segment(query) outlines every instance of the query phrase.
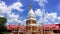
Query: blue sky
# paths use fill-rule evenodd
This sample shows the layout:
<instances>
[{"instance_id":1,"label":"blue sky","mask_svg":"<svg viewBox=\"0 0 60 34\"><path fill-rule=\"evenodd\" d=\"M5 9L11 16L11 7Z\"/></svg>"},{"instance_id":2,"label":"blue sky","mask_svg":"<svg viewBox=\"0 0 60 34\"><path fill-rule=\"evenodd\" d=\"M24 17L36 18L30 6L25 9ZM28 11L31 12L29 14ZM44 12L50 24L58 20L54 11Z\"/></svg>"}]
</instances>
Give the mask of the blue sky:
<instances>
[{"instance_id":1,"label":"blue sky","mask_svg":"<svg viewBox=\"0 0 60 34\"><path fill-rule=\"evenodd\" d=\"M9 24L15 24L20 23L21 25L25 25L25 23L28 13L30 9L28 8L30 8L30 4L32 4L33 10L36 16L37 22L37 24L43 23L44 24L56 24L60 23L60 0L1 0L0 3L0 17L6 17L7 19L7 24L6 22L7 26Z\"/></svg>"}]
</instances>

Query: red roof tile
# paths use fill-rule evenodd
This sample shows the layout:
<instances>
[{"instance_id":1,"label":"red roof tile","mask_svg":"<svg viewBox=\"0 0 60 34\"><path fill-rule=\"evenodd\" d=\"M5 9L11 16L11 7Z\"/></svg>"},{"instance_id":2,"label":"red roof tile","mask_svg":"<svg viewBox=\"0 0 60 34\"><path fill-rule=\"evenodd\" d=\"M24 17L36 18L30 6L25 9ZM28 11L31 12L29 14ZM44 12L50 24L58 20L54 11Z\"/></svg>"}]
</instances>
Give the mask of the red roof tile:
<instances>
[{"instance_id":1,"label":"red roof tile","mask_svg":"<svg viewBox=\"0 0 60 34\"><path fill-rule=\"evenodd\" d=\"M49 25L45 25L43 26L44 30L48 30L52 27L53 30L60 30L58 24L47 24ZM18 28L18 27L22 30L26 30L26 27L25 29L26 26L22 26L14 25L10 24L12 25L8 25L7 28L9 30L15 29L16 31ZM38 30L40 30L40 26L37 26Z\"/></svg>"}]
</instances>

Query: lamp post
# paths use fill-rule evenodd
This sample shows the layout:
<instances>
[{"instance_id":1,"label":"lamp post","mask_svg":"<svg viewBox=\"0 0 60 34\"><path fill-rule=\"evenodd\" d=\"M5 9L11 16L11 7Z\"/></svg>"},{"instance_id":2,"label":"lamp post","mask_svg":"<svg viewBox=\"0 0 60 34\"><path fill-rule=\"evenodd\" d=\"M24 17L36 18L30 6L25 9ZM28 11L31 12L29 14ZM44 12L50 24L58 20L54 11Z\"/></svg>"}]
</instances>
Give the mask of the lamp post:
<instances>
[{"instance_id":1,"label":"lamp post","mask_svg":"<svg viewBox=\"0 0 60 34\"><path fill-rule=\"evenodd\" d=\"M41 34L43 34L43 23L40 23L40 30Z\"/></svg>"},{"instance_id":2,"label":"lamp post","mask_svg":"<svg viewBox=\"0 0 60 34\"><path fill-rule=\"evenodd\" d=\"M53 34L53 29L51 24L50 28L51 34Z\"/></svg>"},{"instance_id":3,"label":"lamp post","mask_svg":"<svg viewBox=\"0 0 60 34\"><path fill-rule=\"evenodd\" d=\"M43 24L41 22L41 34L43 34Z\"/></svg>"},{"instance_id":4,"label":"lamp post","mask_svg":"<svg viewBox=\"0 0 60 34\"><path fill-rule=\"evenodd\" d=\"M20 23L18 21L18 34L20 34Z\"/></svg>"}]
</instances>

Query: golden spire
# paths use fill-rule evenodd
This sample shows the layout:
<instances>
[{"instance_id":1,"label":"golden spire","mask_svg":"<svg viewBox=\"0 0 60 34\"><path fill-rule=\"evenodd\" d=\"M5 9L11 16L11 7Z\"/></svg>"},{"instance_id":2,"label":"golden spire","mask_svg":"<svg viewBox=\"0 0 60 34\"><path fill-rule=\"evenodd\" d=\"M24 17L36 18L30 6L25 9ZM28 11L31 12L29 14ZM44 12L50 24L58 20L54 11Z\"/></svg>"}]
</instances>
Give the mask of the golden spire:
<instances>
[{"instance_id":1,"label":"golden spire","mask_svg":"<svg viewBox=\"0 0 60 34\"><path fill-rule=\"evenodd\" d=\"M30 9L32 9L32 4L30 4Z\"/></svg>"}]
</instances>

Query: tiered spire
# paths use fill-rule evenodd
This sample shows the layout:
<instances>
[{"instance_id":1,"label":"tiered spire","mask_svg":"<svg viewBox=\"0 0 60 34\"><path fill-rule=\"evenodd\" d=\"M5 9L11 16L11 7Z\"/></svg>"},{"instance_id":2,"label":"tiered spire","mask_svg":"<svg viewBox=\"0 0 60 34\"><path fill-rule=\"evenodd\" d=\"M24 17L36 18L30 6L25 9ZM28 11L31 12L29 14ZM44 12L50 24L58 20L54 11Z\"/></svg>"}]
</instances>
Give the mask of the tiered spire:
<instances>
[{"instance_id":1,"label":"tiered spire","mask_svg":"<svg viewBox=\"0 0 60 34\"><path fill-rule=\"evenodd\" d=\"M28 17L27 18L29 19L36 20L36 16L35 15L32 8L32 4L30 4L30 9L28 13Z\"/></svg>"}]
</instances>

